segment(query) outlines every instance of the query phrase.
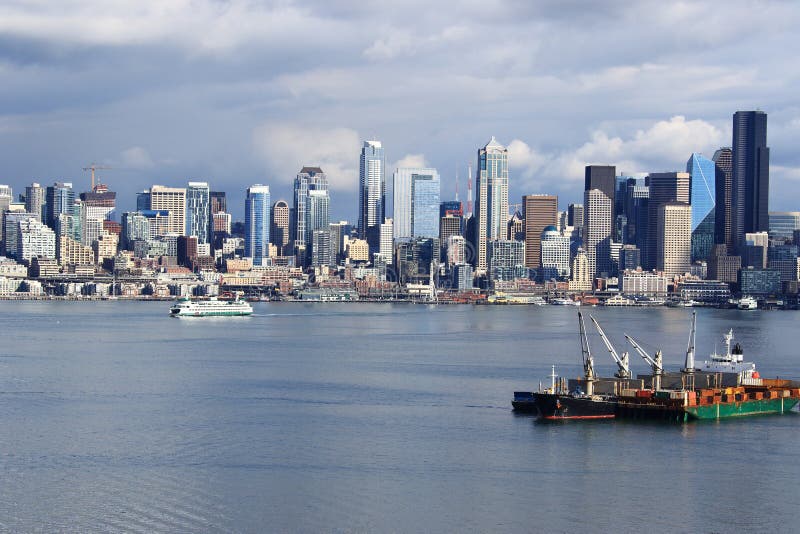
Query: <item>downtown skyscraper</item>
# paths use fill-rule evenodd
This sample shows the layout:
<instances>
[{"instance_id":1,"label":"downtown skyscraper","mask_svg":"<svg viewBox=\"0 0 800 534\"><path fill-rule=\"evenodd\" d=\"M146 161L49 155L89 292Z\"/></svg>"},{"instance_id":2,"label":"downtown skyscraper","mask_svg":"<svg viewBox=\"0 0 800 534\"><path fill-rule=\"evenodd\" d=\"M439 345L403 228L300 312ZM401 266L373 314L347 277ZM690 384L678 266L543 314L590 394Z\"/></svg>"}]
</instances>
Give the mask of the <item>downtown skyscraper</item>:
<instances>
[{"instance_id":1,"label":"downtown skyscraper","mask_svg":"<svg viewBox=\"0 0 800 534\"><path fill-rule=\"evenodd\" d=\"M738 111L733 115L732 193L731 234L738 251L744 244L745 233L764 232L769 231L768 205L769 185L769 149L767 145L767 114L762 111Z\"/></svg>"},{"instance_id":2,"label":"downtown skyscraper","mask_svg":"<svg viewBox=\"0 0 800 534\"><path fill-rule=\"evenodd\" d=\"M438 171L432 168L398 168L393 175L393 227L394 239L409 239L417 237L437 237L439 229L440 193L440 177Z\"/></svg>"},{"instance_id":3,"label":"downtown skyscraper","mask_svg":"<svg viewBox=\"0 0 800 534\"><path fill-rule=\"evenodd\" d=\"M208 183L204 182L189 182L186 193L186 205L187 235L197 237L197 243L201 245L210 243L211 237L211 220L210 189Z\"/></svg>"},{"instance_id":4,"label":"downtown skyscraper","mask_svg":"<svg viewBox=\"0 0 800 534\"><path fill-rule=\"evenodd\" d=\"M360 156L359 201L358 233L360 238L367 240L373 253L378 251L380 247L380 226L385 220L385 158L384 149L380 141L364 141Z\"/></svg>"},{"instance_id":5,"label":"downtown skyscraper","mask_svg":"<svg viewBox=\"0 0 800 534\"><path fill-rule=\"evenodd\" d=\"M269 256L269 244L271 217L270 188L265 185L257 184L249 187L246 192L245 213L245 256L252 259L254 265L265 265Z\"/></svg>"},{"instance_id":6,"label":"downtown skyscraper","mask_svg":"<svg viewBox=\"0 0 800 534\"><path fill-rule=\"evenodd\" d=\"M476 177L475 230L474 234L476 255L475 262L476 272L483 275L488 269L487 242L505 238L508 219L508 150L492 137L488 143L478 151L478 163Z\"/></svg>"},{"instance_id":7,"label":"downtown skyscraper","mask_svg":"<svg viewBox=\"0 0 800 534\"><path fill-rule=\"evenodd\" d=\"M691 232L691 261L707 260L711 253L715 241L716 195L716 176L717 172L715 162L695 152L687 162L686 170L690 175Z\"/></svg>"},{"instance_id":8,"label":"downtown skyscraper","mask_svg":"<svg viewBox=\"0 0 800 534\"><path fill-rule=\"evenodd\" d=\"M583 242L588 264L589 275L592 280L599 275L610 274L611 268L611 237L613 225L614 204L616 185L616 168L612 166L588 165L585 169L585 173L583 233Z\"/></svg>"}]
</instances>

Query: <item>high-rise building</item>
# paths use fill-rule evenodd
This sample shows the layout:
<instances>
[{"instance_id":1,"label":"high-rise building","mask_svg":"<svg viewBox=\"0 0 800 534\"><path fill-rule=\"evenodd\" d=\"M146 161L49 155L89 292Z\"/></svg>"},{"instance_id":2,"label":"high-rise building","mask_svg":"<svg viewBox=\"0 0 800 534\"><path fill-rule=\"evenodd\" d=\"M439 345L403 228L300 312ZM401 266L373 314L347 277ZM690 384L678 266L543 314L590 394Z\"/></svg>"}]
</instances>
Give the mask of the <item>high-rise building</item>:
<instances>
[{"instance_id":1,"label":"high-rise building","mask_svg":"<svg viewBox=\"0 0 800 534\"><path fill-rule=\"evenodd\" d=\"M61 213L72 214L73 206L75 199L75 194L72 188L72 183L65 183L57 182L46 188L45 213L46 213L45 222L50 229L56 229L58 217Z\"/></svg>"},{"instance_id":2,"label":"high-rise building","mask_svg":"<svg viewBox=\"0 0 800 534\"><path fill-rule=\"evenodd\" d=\"M393 175L394 239L407 239L417 237L436 237L438 231L440 185L440 178L437 170L430 168L398 168Z\"/></svg>"},{"instance_id":3,"label":"high-rise building","mask_svg":"<svg viewBox=\"0 0 800 534\"><path fill-rule=\"evenodd\" d=\"M178 235L185 235L186 189L182 188L175 188L155 185L150 188L150 210L167 210L169 213L169 220L167 232Z\"/></svg>"},{"instance_id":4,"label":"high-rise building","mask_svg":"<svg viewBox=\"0 0 800 534\"><path fill-rule=\"evenodd\" d=\"M629 178L626 183L627 187L625 198L625 206L623 212L626 222L625 232L623 236L623 243L634 245L641 250L647 239L648 218L649 186L641 184L637 178Z\"/></svg>"},{"instance_id":5,"label":"high-rise building","mask_svg":"<svg viewBox=\"0 0 800 534\"><path fill-rule=\"evenodd\" d=\"M643 267L648 270L657 268L657 247L659 230L658 225L658 211L661 205L672 202L678 202L689 204L690 198L690 174L685 172L668 172L664 173L652 173L647 176L646 183L649 189L648 210L648 232L647 239L643 242L642 257Z\"/></svg>"},{"instance_id":6,"label":"high-rise building","mask_svg":"<svg viewBox=\"0 0 800 534\"><path fill-rule=\"evenodd\" d=\"M135 241L140 240L145 241L150 239L150 224L149 219L137 211L138 212L123 212L122 221L121 246L126 250L133 250Z\"/></svg>"},{"instance_id":7,"label":"high-rise building","mask_svg":"<svg viewBox=\"0 0 800 534\"><path fill-rule=\"evenodd\" d=\"M542 254L541 239L544 228L557 225L558 205L558 197L553 195L526 195L522 197L524 222L525 248L526 253L525 266L532 269L542 268L541 252Z\"/></svg>"},{"instance_id":8,"label":"high-rise building","mask_svg":"<svg viewBox=\"0 0 800 534\"><path fill-rule=\"evenodd\" d=\"M323 229L315 229L311 231L312 237L309 249L311 253L310 262L311 266L316 267L329 266L333 264L332 259L331 234L329 228Z\"/></svg>"},{"instance_id":9,"label":"high-rise building","mask_svg":"<svg viewBox=\"0 0 800 534\"><path fill-rule=\"evenodd\" d=\"M213 214L213 230L215 234L231 235L231 229L232 219L230 214L225 212L217 212Z\"/></svg>"},{"instance_id":10,"label":"high-rise building","mask_svg":"<svg viewBox=\"0 0 800 534\"><path fill-rule=\"evenodd\" d=\"M331 240L332 254L335 262L337 263L344 257L345 247L344 243L345 237L349 237L351 230L351 225L346 221L338 221L340 222L330 224L329 228L331 232Z\"/></svg>"},{"instance_id":11,"label":"high-rise building","mask_svg":"<svg viewBox=\"0 0 800 534\"><path fill-rule=\"evenodd\" d=\"M136 199L136 210L141 212L142 211L151 210L151 204L150 189L145 190L137 193Z\"/></svg>"},{"instance_id":12,"label":"high-rise building","mask_svg":"<svg viewBox=\"0 0 800 534\"><path fill-rule=\"evenodd\" d=\"M329 209L328 184L327 176L320 167L304 166L296 176L294 183L294 207L290 221L290 231L295 253L310 248L313 229L324 229L329 223L327 214ZM310 213L310 196L312 191L315 191L314 209L315 213ZM322 224L324 219L324 228Z\"/></svg>"},{"instance_id":13,"label":"high-rise building","mask_svg":"<svg viewBox=\"0 0 800 534\"><path fill-rule=\"evenodd\" d=\"M280 255L286 254L286 248L289 243L289 217L290 209L287 202L283 200L279 200L272 205L271 217L272 216L270 237L272 242L278 249Z\"/></svg>"},{"instance_id":14,"label":"high-rise building","mask_svg":"<svg viewBox=\"0 0 800 534\"><path fill-rule=\"evenodd\" d=\"M589 263L588 256L584 249L579 248L576 253L572 261L571 278L568 287L570 291L590 291L593 287L593 275ZM601 193L604 198L607 199L605 195Z\"/></svg>"},{"instance_id":15,"label":"high-rise building","mask_svg":"<svg viewBox=\"0 0 800 534\"><path fill-rule=\"evenodd\" d=\"M260 266L266 264L269 257L269 249L270 211L271 207L269 186L257 184L249 187L246 192L245 213L245 256L252 259L254 265Z\"/></svg>"},{"instance_id":16,"label":"high-rise building","mask_svg":"<svg viewBox=\"0 0 800 534\"><path fill-rule=\"evenodd\" d=\"M716 170L715 187L716 198L715 203L715 244L725 244L729 253L733 253L734 247L732 236L732 193L733 183L732 148L724 147L717 150L712 159L715 163Z\"/></svg>"},{"instance_id":17,"label":"high-rise building","mask_svg":"<svg viewBox=\"0 0 800 534\"><path fill-rule=\"evenodd\" d=\"M447 246L449 238L452 236L462 236L462 220L460 216L454 215L452 213L448 213L440 218L439 231L439 242ZM446 250L442 250L442 257L445 257Z\"/></svg>"},{"instance_id":18,"label":"high-rise building","mask_svg":"<svg viewBox=\"0 0 800 534\"><path fill-rule=\"evenodd\" d=\"M539 280L549 280L555 278L560 278L569 277L570 273L570 237L567 235L563 235L552 225L544 228L541 234L540 244L541 250L541 263Z\"/></svg>"},{"instance_id":19,"label":"high-rise building","mask_svg":"<svg viewBox=\"0 0 800 534\"><path fill-rule=\"evenodd\" d=\"M567 221L568 225L574 228L582 228L584 225L584 206L581 204L569 204L567 212Z\"/></svg>"},{"instance_id":20,"label":"high-rise building","mask_svg":"<svg viewBox=\"0 0 800 534\"><path fill-rule=\"evenodd\" d=\"M525 266L525 243L520 241L501 239L498 239L488 242L489 268L489 272L491 280L501 280L506 281L528 277L528 270Z\"/></svg>"},{"instance_id":21,"label":"high-rise building","mask_svg":"<svg viewBox=\"0 0 800 534\"><path fill-rule=\"evenodd\" d=\"M85 192L80 194L81 208L80 214L81 234L81 243L85 246L91 246L94 241L103 233L103 223L107 220L111 220L115 207L116 193L108 190L106 186L102 184L97 184L92 192Z\"/></svg>"},{"instance_id":22,"label":"high-rise building","mask_svg":"<svg viewBox=\"0 0 800 534\"><path fill-rule=\"evenodd\" d=\"M18 261L27 263L35 257L56 259L56 238L54 232L34 217L21 218L17 223L17 233L16 254L15 256Z\"/></svg>"},{"instance_id":23,"label":"high-rise building","mask_svg":"<svg viewBox=\"0 0 800 534\"><path fill-rule=\"evenodd\" d=\"M4 214L9 208L11 204L13 197L13 193L11 187L7 185L0 185L0 242L4 241L3 218Z\"/></svg>"},{"instance_id":24,"label":"high-rise building","mask_svg":"<svg viewBox=\"0 0 800 534\"><path fill-rule=\"evenodd\" d=\"M742 247L745 233L767 231L769 227L768 213L769 189L769 149L767 145L767 114L762 111L737 111L733 117L733 143L732 166L733 170L731 228L732 238L736 247Z\"/></svg>"},{"instance_id":25,"label":"high-rise building","mask_svg":"<svg viewBox=\"0 0 800 534\"><path fill-rule=\"evenodd\" d=\"M440 208L439 217L444 217L448 215L458 216L463 218L464 214L462 201L458 200L453 200L449 201L442 201L440 204Z\"/></svg>"},{"instance_id":26,"label":"high-rise building","mask_svg":"<svg viewBox=\"0 0 800 534\"><path fill-rule=\"evenodd\" d=\"M392 218L386 218L380 226L380 241L379 252L383 257L387 265L393 265L393 228L394 222Z\"/></svg>"},{"instance_id":27,"label":"high-rise building","mask_svg":"<svg viewBox=\"0 0 800 534\"><path fill-rule=\"evenodd\" d=\"M617 179L616 178L616 167L604 165L587 165L585 168L585 184L584 191L588 191L593 189L597 189L603 192L612 202L612 209L615 204L615 196Z\"/></svg>"},{"instance_id":28,"label":"high-rise building","mask_svg":"<svg viewBox=\"0 0 800 534\"><path fill-rule=\"evenodd\" d=\"M466 262L466 242L463 236L455 234L448 237L446 241L446 260L448 265L452 267L458 264L462 264Z\"/></svg>"},{"instance_id":29,"label":"high-rise building","mask_svg":"<svg viewBox=\"0 0 800 534\"><path fill-rule=\"evenodd\" d=\"M196 237L198 245L207 244L211 242L211 222L210 189L208 183L204 182L189 182L186 192L186 203L187 235Z\"/></svg>"},{"instance_id":30,"label":"high-rise building","mask_svg":"<svg viewBox=\"0 0 800 534\"><path fill-rule=\"evenodd\" d=\"M370 250L379 249L379 243L380 235L379 231L370 232L370 228L376 228L385 220L385 158L384 149L380 141L365 141L362 148L360 158L359 209L358 232L360 238L369 240L371 236L374 241L370 243Z\"/></svg>"},{"instance_id":31,"label":"high-rise building","mask_svg":"<svg viewBox=\"0 0 800 534\"><path fill-rule=\"evenodd\" d=\"M4 246L3 252L6 256L17 258L19 231L19 223L24 220L31 219L35 219L35 214L28 213L24 211L12 211L13 205L3 214Z\"/></svg>"},{"instance_id":32,"label":"high-rise building","mask_svg":"<svg viewBox=\"0 0 800 534\"><path fill-rule=\"evenodd\" d=\"M592 280L598 276L609 275L611 270L610 253L610 246L612 229L613 201L601 189L592 189L584 192L584 220L583 241L589 273Z\"/></svg>"},{"instance_id":33,"label":"high-rise building","mask_svg":"<svg viewBox=\"0 0 800 534\"><path fill-rule=\"evenodd\" d=\"M37 220L43 222L45 217L46 189L42 187L37 183L32 183L31 185L26 187L25 202L25 211L37 215Z\"/></svg>"},{"instance_id":34,"label":"high-rise building","mask_svg":"<svg viewBox=\"0 0 800 534\"><path fill-rule=\"evenodd\" d=\"M492 137L485 147L479 149L476 179L475 227L476 271L479 275L485 273L488 267L487 243L505 237L508 217L508 150Z\"/></svg>"},{"instance_id":35,"label":"high-rise building","mask_svg":"<svg viewBox=\"0 0 800 534\"><path fill-rule=\"evenodd\" d=\"M659 205L657 224L657 269L668 276L682 275L690 271L691 259L691 229L692 209L688 203L676 202L667 202Z\"/></svg>"},{"instance_id":36,"label":"high-rise building","mask_svg":"<svg viewBox=\"0 0 800 534\"><path fill-rule=\"evenodd\" d=\"M691 256L692 261L700 261L707 260L711 253L715 239L716 195L716 164L712 161L695 152L687 162L686 172L690 173L690 202L692 215Z\"/></svg>"},{"instance_id":37,"label":"high-rise building","mask_svg":"<svg viewBox=\"0 0 800 534\"><path fill-rule=\"evenodd\" d=\"M212 215L216 213L227 213L226 192L215 191L211 191L209 197L210 195L210 203L211 211Z\"/></svg>"}]
</instances>

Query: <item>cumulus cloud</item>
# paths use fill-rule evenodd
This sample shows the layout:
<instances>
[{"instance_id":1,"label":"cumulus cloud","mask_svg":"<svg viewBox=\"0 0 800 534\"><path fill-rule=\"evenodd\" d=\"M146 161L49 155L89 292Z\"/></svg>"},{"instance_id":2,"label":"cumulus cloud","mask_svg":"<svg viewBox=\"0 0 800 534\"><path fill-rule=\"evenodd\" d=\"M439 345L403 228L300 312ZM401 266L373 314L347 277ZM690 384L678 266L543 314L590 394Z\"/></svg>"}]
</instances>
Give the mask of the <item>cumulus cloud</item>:
<instances>
[{"instance_id":1,"label":"cumulus cloud","mask_svg":"<svg viewBox=\"0 0 800 534\"><path fill-rule=\"evenodd\" d=\"M268 174L268 183L291 184L298 171L304 166L320 166L327 176L331 190L350 191L357 189L358 179L358 156L362 143L361 138L356 131L348 128L337 128L327 129L319 127L290 123L270 123L261 124L253 133L253 145L256 157L261 161Z\"/></svg>"}]
</instances>

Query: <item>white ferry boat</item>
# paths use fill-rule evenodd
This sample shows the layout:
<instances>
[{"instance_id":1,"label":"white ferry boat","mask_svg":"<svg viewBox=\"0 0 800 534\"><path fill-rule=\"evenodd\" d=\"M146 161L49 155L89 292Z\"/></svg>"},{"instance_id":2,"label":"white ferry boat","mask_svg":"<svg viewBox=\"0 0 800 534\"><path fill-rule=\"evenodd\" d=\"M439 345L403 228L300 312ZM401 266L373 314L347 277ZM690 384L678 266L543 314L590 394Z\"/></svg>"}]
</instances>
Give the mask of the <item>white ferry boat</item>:
<instances>
[{"instance_id":1,"label":"white ferry boat","mask_svg":"<svg viewBox=\"0 0 800 534\"><path fill-rule=\"evenodd\" d=\"M197 317L220 316L247 316L252 314L253 310L250 304L244 301L239 299L231 301L221 301L214 297L208 300L193 301L187 298L180 299L173 304L170 309L170 317Z\"/></svg>"},{"instance_id":2,"label":"white ferry boat","mask_svg":"<svg viewBox=\"0 0 800 534\"><path fill-rule=\"evenodd\" d=\"M748 296L743 296L738 302L737 307L741 310L754 310L758 308L758 304L756 300L752 297Z\"/></svg>"}]
</instances>

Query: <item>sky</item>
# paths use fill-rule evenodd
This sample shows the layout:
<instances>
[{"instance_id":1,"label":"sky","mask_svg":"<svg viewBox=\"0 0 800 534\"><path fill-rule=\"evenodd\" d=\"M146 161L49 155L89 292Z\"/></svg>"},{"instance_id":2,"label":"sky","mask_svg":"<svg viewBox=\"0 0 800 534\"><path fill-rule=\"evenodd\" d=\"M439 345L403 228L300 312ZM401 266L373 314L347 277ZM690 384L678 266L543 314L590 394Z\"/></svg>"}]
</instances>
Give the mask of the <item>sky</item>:
<instances>
[{"instance_id":1,"label":"sky","mask_svg":"<svg viewBox=\"0 0 800 534\"><path fill-rule=\"evenodd\" d=\"M303 165L320 165L331 180L331 219L356 220L359 152L364 139L379 139L386 149L388 186L396 166L434 166L442 175L442 199L466 197L468 164L475 166L477 151L494 136L509 148L510 204L519 203L523 194L557 193L561 207L581 200L585 164L613 164L620 175L684 170L692 151L711 157L717 147L731 145L731 117L736 110L760 109L769 113L768 142L771 149L770 210L800 210L800 106L798 102L800 6L790 1L603 2L502 0L432 2L281 1L163 0L6 0L0 4L0 183L12 185L16 194L32 182L73 181L77 190L88 190L90 177L82 168L93 162L110 168L97 173L118 195L118 212L135 209L135 192L155 184L184 187L187 181L208 181L213 189L226 191L233 218L242 218L245 187L258 183L270 185L273 199L290 199L293 178Z\"/></svg>"}]
</instances>

